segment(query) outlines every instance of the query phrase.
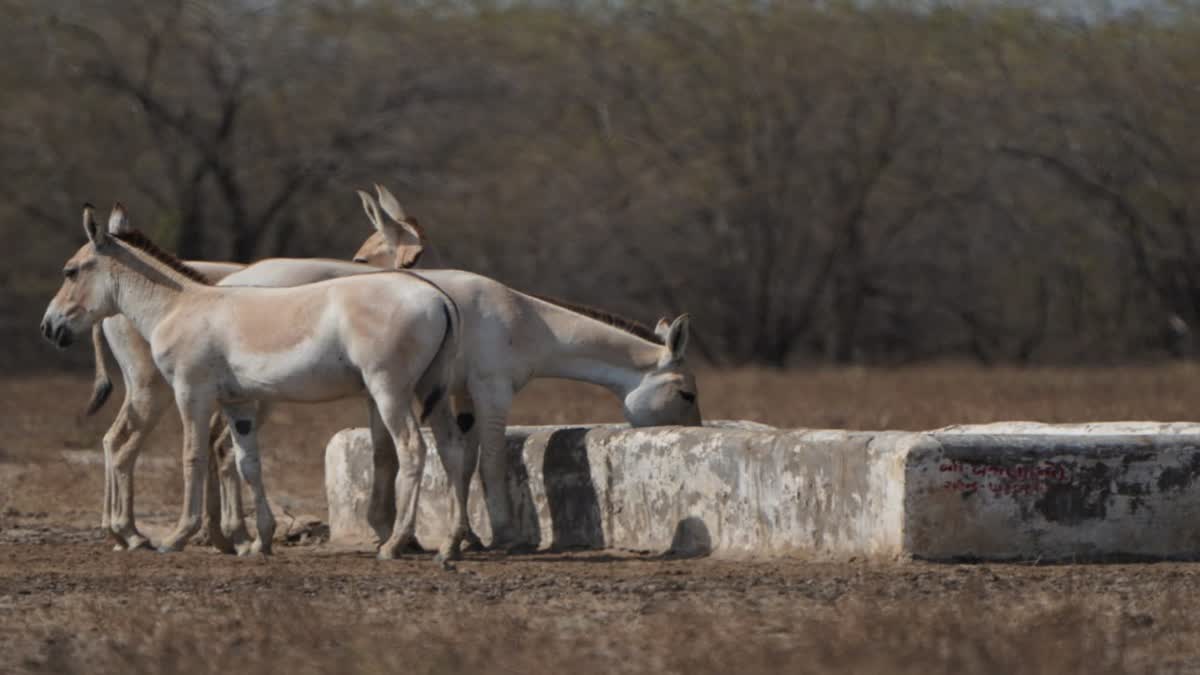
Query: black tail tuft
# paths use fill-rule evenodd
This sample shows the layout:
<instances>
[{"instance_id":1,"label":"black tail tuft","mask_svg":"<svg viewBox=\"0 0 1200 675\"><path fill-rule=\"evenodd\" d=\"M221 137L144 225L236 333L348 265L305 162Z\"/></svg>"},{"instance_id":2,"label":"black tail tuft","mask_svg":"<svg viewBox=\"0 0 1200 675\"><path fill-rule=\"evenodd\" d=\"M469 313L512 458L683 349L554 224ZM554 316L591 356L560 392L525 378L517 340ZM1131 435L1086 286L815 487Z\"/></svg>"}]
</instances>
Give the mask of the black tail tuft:
<instances>
[{"instance_id":1,"label":"black tail tuft","mask_svg":"<svg viewBox=\"0 0 1200 675\"><path fill-rule=\"evenodd\" d=\"M439 386L429 393L423 403L423 408L421 418L422 422L426 421L443 397L445 392L444 388Z\"/></svg>"},{"instance_id":2,"label":"black tail tuft","mask_svg":"<svg viewBox=\"0 0 1200 675\"><path fill-rule=\"evenodd\" d=\"M112 392L113 388L112 381L105 379L95 383L90 401L89 401L85 410L85 416L91 416L101 408L108 399Z\"/></svg>"}]
</instances>

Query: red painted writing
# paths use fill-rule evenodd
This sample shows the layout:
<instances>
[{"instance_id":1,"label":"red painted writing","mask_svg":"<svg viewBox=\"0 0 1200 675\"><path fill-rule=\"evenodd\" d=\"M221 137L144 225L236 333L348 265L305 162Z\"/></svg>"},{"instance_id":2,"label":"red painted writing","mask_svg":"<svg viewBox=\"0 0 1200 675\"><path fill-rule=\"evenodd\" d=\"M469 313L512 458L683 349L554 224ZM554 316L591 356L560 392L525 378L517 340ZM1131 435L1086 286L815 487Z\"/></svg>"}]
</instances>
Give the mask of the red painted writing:
<instances>
[{"instance_id":1,"label":"red painted writing","mask_svg":"<svg viewBox=\"0 0 1200 675\"><path fill-rule=\"evenodd\" d=\"M977 490L979 487L979 482L971 482L960 480L953 481L948 481L943 484L943 489L949 490L960 491L964 492Z\"/></svg>"},{"instance_id":2,"label":"red painted writing","mask_svg":"<svg viewBox=\"0 0 1200 675\"><path fill-rule=\"evenodd\" d=\"M1028 464L1005 465L956 461L948 461L939 465L939 472L944 473L958 474L956 478L944 480L942 484L942 490L968 493L986 489L994 495L1019 495L1043 493L1053 485L1069 483L1071 478L1067 468L1057 463L1047 462Z\"/></svg>"}]
</instances>

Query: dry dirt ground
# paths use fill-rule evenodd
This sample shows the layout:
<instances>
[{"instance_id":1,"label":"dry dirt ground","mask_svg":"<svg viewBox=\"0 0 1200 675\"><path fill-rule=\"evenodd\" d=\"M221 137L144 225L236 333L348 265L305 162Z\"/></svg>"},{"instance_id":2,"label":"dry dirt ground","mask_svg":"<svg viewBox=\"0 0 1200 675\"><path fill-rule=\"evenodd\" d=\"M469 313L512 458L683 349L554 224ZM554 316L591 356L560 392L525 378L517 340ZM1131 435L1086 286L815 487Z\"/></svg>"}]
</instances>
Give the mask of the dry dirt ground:
<instances>
[{"instance_id":1,"label":"dry dirt ground","mask_svg":"<svg viewBox=\"0 0 1200 675\"><path fill-rule=\"evenodd\" d=\"M470 554L454 573L438 571L425 554L385 563L309 541L280 547L272 559L234 559L196 547L175 555L112 552L97 530L102 478L99 441L120 400L120 393L95 419L78 419L90 379L77 375L0 378L0 660L3 672L417 672L721 672L1188 672L1200 670L1200 638L1191 620L1200 594L1200 564L1056 566L823 563L794 559L769 561L675 560L611 552L543 553L528 555ZM700 396L707 417L756 419L780 426L920 428L1003 419L1062 421L1129 419L1189 420L1200 403L1200 370L1190 366L1024 371L947 365L912 369L704 373ZM266 477L278 509L298 518L324 514L321 450L332 431L364 422L361 403L278 408L263 431ZM148 444L137 473L138 519L151 536L162 534L178 509L178 424L170 411ZM604 392L568 384L537 385L519 397L514 423L616 420L620 411Z\"/></svg>"}]
</instances>

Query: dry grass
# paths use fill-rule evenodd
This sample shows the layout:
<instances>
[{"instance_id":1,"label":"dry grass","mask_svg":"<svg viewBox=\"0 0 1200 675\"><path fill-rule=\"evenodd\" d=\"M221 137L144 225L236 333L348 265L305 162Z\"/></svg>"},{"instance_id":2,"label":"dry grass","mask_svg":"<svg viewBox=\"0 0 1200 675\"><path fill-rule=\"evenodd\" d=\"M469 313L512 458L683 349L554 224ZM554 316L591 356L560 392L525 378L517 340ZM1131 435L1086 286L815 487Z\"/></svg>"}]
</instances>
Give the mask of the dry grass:
<instances>
[{"instance_id":1,"label":"dry grass","mask_svg":"<svg viewBox=\"0 0 1200 675\"><path fill-rule=\"evenodd\" d=\"M1194 669L1200 662L1190 611L1198 594L1197 573L1183 566L1075 568L827 565L791 562L736 564L711 560L679 562L589 557L468 561L456 575L437 572L423 559L385 565L360 557L339 557L287 550L270 565L197 553L171 560L148 554L134 560L126 578L111 576L113 553L73 573L63 561L43 563L48 572L34 576L0 562L0 597L14 598L0 645L15 670L68 673L239 673L394 672L633 673L834 672L879 673L1108 673ZM82 547L47 547L77 566L83 561ZM20 583L36 585L28 596L11 594Z\"/></svg>"},{"instance_id":2,"label":"dry grass","mask_svg":"<svg viewBox=\"0 0 1200 675\"><path fill-rule=\"evenodd\" d=\"M251 597L244 602L204 599L165 612L133 613L111 603L89 602L77 608L71 620L96 627L87 638L65 634L59 625L42 632L49 648L43 657L24 663L32 672L82 673L324 673L334 666L342 673L413 673L493 672L512 673L769 673L773 672L940 673L1119 673L1135 667L1142 642L1132 621L1096 620L1089 611L1071 604L1039 609L1003 610L990 616L940 606L928 611L858 608L820 612L822 619L780 611L767 615L683 603L611 624L587 616L547 619L537 613L494 606L467 608L452 602L434 601L406 619L396 619L366 599L331 604ZM136 596L133 600L154 607L154 598ZM43 617L48 625L63 619L56 613Z\"/></svg>"},{"instance_id":3,"label":"dry grass","mask_svg":"<svg viewBox=\"0 0 1200 675\"><path fill-rule=\"evenodd\" d=\"M505 559L477 557L447 576L415 556L391 566L348 554L329 555L316 548L286 548L269 563L228 559L195 549L174 557L112 554L93 532L103 483L95 450L120 398L94 419L75 419L87 395L88 380L75 374L0 379L0 577L0 671L77 673L356 672L645 672L1078 673L1190 671L1200 667L1200 642L1195 639L1189 610L1200 600L1200 569L1193 565L1073 566L822 565L800 561L753 563L611 559L596 554ZM1200 408L1200 370L1191 365L1024 370L943 365L891 370L738 371L701 373L701 402L707 418L750 418L780 426L916 429L1013 418L1054 422L1135 419L1187 420ZM364 423L361 403L279 407L263 431L267 476L280 504L294 512L323 513L321 448L335 430ZM559 423L620 420L619 405L603 390L568 383L539 381L518 397L513 423ZM178 509L178 421L170 410L149 443L138 472L139 519L164 525Z\"/></svg>"}]
</instances>

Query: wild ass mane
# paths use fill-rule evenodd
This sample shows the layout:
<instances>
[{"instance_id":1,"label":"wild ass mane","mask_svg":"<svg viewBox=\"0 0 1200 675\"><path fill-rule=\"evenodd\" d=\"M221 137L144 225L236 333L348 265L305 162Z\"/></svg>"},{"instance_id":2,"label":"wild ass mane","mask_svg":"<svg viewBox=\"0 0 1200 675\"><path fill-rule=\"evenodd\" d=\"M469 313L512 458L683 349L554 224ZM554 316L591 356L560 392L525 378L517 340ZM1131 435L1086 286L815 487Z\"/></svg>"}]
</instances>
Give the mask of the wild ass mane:
<instances>
[{"instance_id":1,"label":"wild ass mane","mask_svg":"<svg viewBox=\"0 0 1200 675\"><path fill-rule=\"evenodd\" d=\"M423 242L427 237L425 228L419 222L416 217L405 215L404 222L412 227L417 233Z\"/></svg>"},{"instance_id":2,"label":"wild ass mane","mask_svg":"<svg viewBox=\"0 0 1200 675\"><path fill-rule=\"evenodd\" d=\"M638 321L589 306L568 302L557 298L531 293L530 296L548 303L591 318L626 332L655 344L663 344L661 339L652 329Z\"/></svg>"},{"instance_id":3,"label":"wild ass mane","mask_svg":"<svg viewBox=\"0 0 1200 675\"><path fill-rule=\"evenodd\" d=\"M209 279L195 269L173 255L160 248L144 234L137 229L111 235L119 240L147 254L175 271L192 280L205 285L211 285Z\"/></svg>"}]
</instances>

